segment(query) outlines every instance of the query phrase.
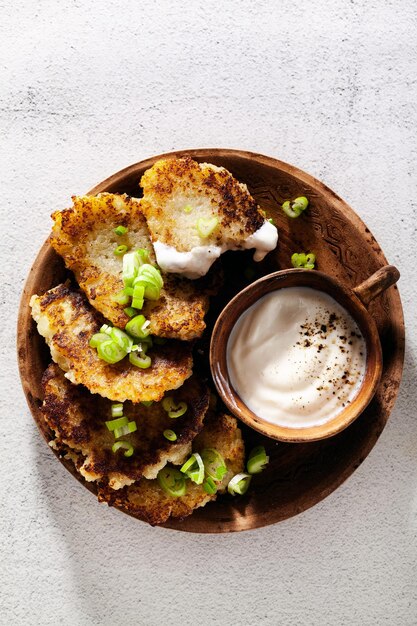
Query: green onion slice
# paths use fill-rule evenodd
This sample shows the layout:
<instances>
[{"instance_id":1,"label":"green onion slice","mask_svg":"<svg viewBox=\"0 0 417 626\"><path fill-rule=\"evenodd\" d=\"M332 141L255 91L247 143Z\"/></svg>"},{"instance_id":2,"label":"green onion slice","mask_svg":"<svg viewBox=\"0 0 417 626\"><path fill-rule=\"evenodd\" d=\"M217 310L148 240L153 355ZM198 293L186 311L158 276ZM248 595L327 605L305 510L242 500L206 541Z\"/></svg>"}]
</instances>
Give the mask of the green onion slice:
<instances>
[{"instance_id":1,"label":"green onion slice","mask_svg":"<svg viewBox=\"0 0 417 626\"><path fill-rule=\"evenodd\" d=\"M312 252L307 254L303 253L295 253L291 256L291 260L293 267L298 268L309 269L314 269L316 257Z\"/></svg>"},{"instance_id":2,"label":"green onion slice","mask_svg":"<svg viewBox=\"0 0 417 626\"><path fill-rule=\"evenodd\" d=\"M212 477L208 476L203 484L203 488L206 493L210 495L214 495L217 491L217 487Z\"/></svg>"},{"instance_id":3,"label":"green onion slice","mask_svg":"<svg viewBox=\"0 0 417 626\"><path fill-rule=\"evenodd\" d=\"M154 281L156 285L162 288L163 284L163 280L160 271L149 263L145 263L139 268L137 276L142 277L148 278L149 280Z\"/></svg>"},{"instance_id":4,"label":"green onion slice","mask_svg":"<svg viewBox=\"0 0 417 626\"><path fill-rule=\"evenodd\" d=\"M165 430L164 430L163 434L166 439L172 442L176 441L177 440L177 436L175 432L173 430L167 429Z\"/></svg>"},{"instance_id":5,"label":"green onion slice","mask_svg":"<svg viewBox=\"0 0 417 626\"><path fill-rule=\"evenodd\" d=\"M228 492L232 495L243 495L248 490L251 480L251 475L246 473L239 473L233 477L230 481L228 485Z\"/></svg>"},{"instance_id":6,"label":"green onion slice","mask_svg":"<svg viewBox=\"0 0 417 626\"><path fill-rule=\"evenodd\" d=\"M134 352L129 353L129 360L131 364L142 369L146 369L150 367L152 363L152 361L150 357L146 355L143 351L138 352L140 353Z\"/></svg>"},{"instance_id":7,"label":"green onion slice","mask_svg":"<svg viewBox=\"0 0 417 626\"><path fill-rule=\"evenodd\" d=\"M124 289L111 296L111 300L116 303L121 305L125 305L129 304L130 300L130 297L126 293Z\"/></svg>"},{"instance_id":8,"label":"green onion slice","mask_svg":"<svg viewBox=\"0 0 417 626\"><path fill-rule=\"evenodd\" d=\"M154 401L150 400L152 401L141 401L141 404L146 407L150 407L153 403Z\"/></svg>"},{"instance_id":9,"label":"green onion slice","mask_svg":"<svg viewBox=\"0 0 417 626\"><path fill-rule=\"evenodd\" d=\"M209 237L211 235L218 225L219 221L217 217L214 216L210 218L204 218L202 217L197 220L197 230L200 237L205 238Z\"/></svg>"},{"instance_id":10,"label":"green onion slice","mask_svg":"<svg viewBox=\"0 0 417 626\"><path fill-rule=\"evenodd\" d=\"M118 418L110 421L106 421L105 423L108 430L112 432L125 426L128 424L128 418L124 416Z\"/></svg>"},{"instance_id":11,"label":"green onion slice","mask_svg":"<svg viewBox=\"0 0 417 626\"><path fill-rule=\"evenodd\" d=\"M133 339L125 332L120 329L113 327L110 332L110 336L126 353L130 352L133 345Z\"/></svg>"},{"instance_id":12,"label":"green onion slice","mask_svg":"<svg viewBox=\"0 0 417 626\"><path fill-rule=\"evenodd\" d=\"M133 281L142 262L140 254L136 251L123 255L123 262L122 277L125 287L132 287Z\"/></svg>"},{"instance_id":13,"label":"green onion slice","mask_svg":"<svg viewBox=\"0 0 417 626\"><path fill-rule=\"evenodd\" d=\"M206 474L211 477L215 481L221 481L223 478L227 471L227 467L223 458L221 454L216 450L212 448L205 448L201 453L201 457L203 461L205 469Z\"/></svg>"},{"instance_id":14,"label":"green onion slice","mask_svg":"<svg viewBox=\"0 0 417 626\"><path fill-rule=\"evenodd\" d=\"M123 404L121 403L113 403L111 407L111 414L113 418L117 417L121 417L123 414Z\"/></svg>"},{"instance_id":15,"label":"green onion slice","mask_svg":"<svg viewBox=\"0 0 417 626\"><path fill-rule=\"evenodd\" d=\"M114 249L114 253L116 256L120 256L125 254L127 252L128 248L128 246L123 244L118 246Z\"/></svg>"},{"instance_id":16,"label":"green onion slice","mask_svg":"<svg viewBox=\"0 0 417 626\"><path fill-rule=\"evenodd\" d=\"M129 457L133 455L134 449L133 445L130 443L126 441L118 441L113 444L112 448L112 452L115 453L121 448L125 449L124 455L125 457Z\"/></svg>"},{"instance_id":17,"label":"green onion slice","mask_svg":"<svg viewBox=\"0 0 417 626\"><path fill-rule=\"evenodd\" d=\"M135 279L134 283L135 287L141 287L143 290L145 298L151 300L155 301L159 299L160 295L160 287L156 284L154 280L146 276L140 276Z\"/></svg>"},{"instance_id":18,"label":"green onion slice","mask_svg":"<svg viewBox=\"0 0 417 626\"><path fill-rule=\"evenodd\" d=\"M193 482L199 485L203 483L205 470L203 461L199 453L194 453L184 464L181 468L180 471L188 476L191 480Z\"/></svg>"},{"instance_id":19,"label":"green onion slice","mask_svg":"<svg viewBox=\"0 0 417 626\"><path fill-rule=\"evenodd\" d=\"M162 405L163 409L167 412L170 418L176 418L180 417L185 414L188 408L187 404L184 402L180 402L176 405L172 396L166 396L162 401Z\"/></svg>"},{"instance_id":20,"label":"green onion slice","mask_svg":"<svg viewBox=\"0 0 417 626\"><path fill-rule=\"evenodd\" d=\"M105 361L110 364L114 364L122 360L126 356L127 352L119 345L113 340L109 339L108 341L104 341L97 346L97 351L99 358Z\"/></svg>"},{"instance_id":21,"label":"green onion slice","mask_svg":"<svg viewBox=\"0 0 417 626\"><path fill-rule=\"evenodd\" d=\"M141 284L135 284L132 290L132 307L137 309L139 310L143 308L144 303L145 291L145 287Z\"/></svg>"},{"instance_id":22,"label":"green onion slice","mask_svg":"<svg viewBox=\"0 0 417 626\"><path fill-rule=\"evenodd\" d=\"M99 344L105 341L109 341L109 336L105 333L97 333L92 336L89 342L90 347L95 348L97 348Z\"/></svg>"},{"instance_id":23,"label":"green onion slice","mask_svg":"<svg viewBox=\"0 0 417 626\"><path fill-rule=\"evenodd\" d=\"M247 463L247 470L249 474L257 474L263 471L269 461L269 456L267 456L264 446L257 446L250 452L249 457Z\"/></svg>"},{"instance_id":24,"label":"green onion slice","mask_svg":"<svg viewBox=\"0 0 417 626\"><path fill-rule=\"evenodd\" d=\"M123 309L125 314L129 317L133 317L138 314L138 310L132 307L128 307Z\"/></svg>"},{"instance_id":25,"label":"green onion slice","mask_svg":"<svg viewBox=\"0 0 417 626\"><path fill-rule=\"evenodd\" d=\"M100 329L100 333L108 333L106 334L110 335L112 327L111 326L107 324L103 324L101 328Z\"/></svg>"},{"instance_id":26,"label":"green onion slice","mask_svg":"<svg viewBox=\"0 0 417 626\"><path fill-rule=\"evenodd\" d=\"M186 484L184 475L178 470L171 467L166 467L159 471L157 478L158 483L163 490L170 495L174 497L180 497L186 494Z\"/></svg>"},{"instance_id":27,"label":"green onion slice","mask_svg":"<svg viewBox=\"0 0 417 626\"><path fill-rule=\"evenodd\" d=\"M140 264L149 263L150 259L149 258L149 251L143 248L140 248L135 251L138 256Z\"/></svg>"},{"instance_id":28,"label":"green onion slice","mask_svg":"<svg viewBox=\"0 0 417 626\"><path fill-rule=\"evenodd\" d=\"M132 433L136 431L137 430L137 426L135 421L131 421L126 424L123 425L114 429L114 437L117 439L121 437Z\"/></svg>"},{"instance_id":29,"label":"green onion slice","mask_svg":"<svg viewBox=\"0 0 417 626\"><path fill-rule=\"evenodd\" d=\"M131 335L136 338L143 339L149 336L150 332L149 328L150 322L146 319L144 315L140 314L131 319L126 325L125 330Z\"/></svg>"},{"instance_id":30,"label":"green onion slice","mask_svg":"<svg viewBox=\"0 0 417 626\"><path fill-rule=\"evenodd\" d=\"M115 233L119 236L121 236L127 233L128 230L127 227L126 227L122 225L118 225L114 230Z\"/></svg>"},{"instance_id":31,"label":"green onion slice","mask_svg":"<svg viewBox=\"0 0 417 626\"><path fill-rule=\"evenodd\" d=\"M305 196L295 198L292 202L288 200L283 203L282 208L288 217L295 218L299 217L302 212L308 207L309 201Z\"/></svg>"}]
</instances>

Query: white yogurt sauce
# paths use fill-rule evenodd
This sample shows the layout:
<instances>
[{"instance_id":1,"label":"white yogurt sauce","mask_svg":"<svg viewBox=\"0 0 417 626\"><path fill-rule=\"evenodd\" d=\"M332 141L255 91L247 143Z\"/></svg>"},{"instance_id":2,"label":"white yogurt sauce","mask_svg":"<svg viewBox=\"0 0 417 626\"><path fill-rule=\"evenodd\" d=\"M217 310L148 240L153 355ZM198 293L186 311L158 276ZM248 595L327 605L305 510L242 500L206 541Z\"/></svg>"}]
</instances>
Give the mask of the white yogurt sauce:
<instances>
[{"instance_id":1,"label":"white yogurt sauce","mask_svg":"<svg viewBox=\"0 0 417 626\"><path fill-rule=\"evenodd\" d=\"M366 362L366 346L365 341L356 323L347 311L326 293L307 287L291 287L277 290L268 294L255 303L240 317L232 330L227 346L227 366L232 385L245 404L257 415L269 422L291 428L299 428L323 424L338 414L357 394L364 378Z\"/></svg>"},{"instance_id":2,"label":"white yogurt sauce","mask_svg":"<svg viewBox=\"0 0 417 626\"><path fill-rule=\"evenodd\" d=\"M157 263L164 272L183 274L186 278L195 279L205 275L208 271L216 259L224 252L228 250L250 249L255 248L254 261L261 261L266 255L270 251L276 247L278 239L278 231L274 225L267 221L255 232L251 235L238 246L229 243L225 243L220 246L214 245L205 245L197 246L186 252L178 251L175 247L167 245L159 241L153 242Z\"/></svg>"}]
</instances>

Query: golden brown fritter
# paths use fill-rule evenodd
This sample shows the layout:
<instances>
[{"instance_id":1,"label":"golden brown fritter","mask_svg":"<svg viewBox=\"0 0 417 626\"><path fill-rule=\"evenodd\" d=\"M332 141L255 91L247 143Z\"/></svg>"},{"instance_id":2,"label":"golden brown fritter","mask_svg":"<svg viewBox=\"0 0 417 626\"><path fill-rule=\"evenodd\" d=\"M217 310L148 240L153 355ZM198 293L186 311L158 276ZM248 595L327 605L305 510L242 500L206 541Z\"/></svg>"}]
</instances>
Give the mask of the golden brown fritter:
<instances>
[{"instance_id":1,"label":"golden brown fritter","mask_svg":"<svg viewBox=\"0 0 417 626\"><path fill-rule=\"evenodd\" d=\"M239 249L257 247L262 244L247 239L264 226L276 234L276 229L266 222L265 215L250 194L245 184L240 183L225 169L206 163L199 163L188 157L176 159L159 160L143 174L141 181L144 193L141 204L151 235L159 265L164 269L168 269L169 262L163 256L166 246L173 248L179 253L189 253L201 250L201 246L210 247L208 266L226 249ZM201 226L213 220L214 224L212 233L208 227L208 235L201 231ZM182 269L183 273L192 277L188 268ZM276 241L268 250L276 246ZM194 267L192 273L198 270ZM190 263L189 259L183 263Z\"/></svg>"},{"instance_id":2,"label":"golden brown fritter","mask_svg":"<svg viewBox=\"0 0 417 626\"><path fill-rule=\"evenodd\" d=\"M156 262L148 228L142 212L140 200L125 195L105 194L95 196L73 197L73 206L63 211L55 211L52 216L54 223L49 241L58 254L63 257L66 267L73 271L80 287L86 294L93 307L99 311L118 328L124 328L129 318L124 312L124 307L113 300L113 296L123 289L122 274L122 257L114 254L115 248L119 245L127 245L129 250L143 248L147 250L152 263ZM142 312L150 322L150 330L153 335L184 340L190 340L201 336L205 327L204 316L208 308L210 291L205 284L201 283L197 285L187 279L172 275L164 277L164 284L159 301L155 302L146 301ZM113 229L119 225L124 226L128 229L126 235L118 236Z\"/></svg>"},{"instance_id":3,"label":"golden brown fritter","mask_svg":"<svg viewBox=\"0 0 417 626\"><path fill-rule=\"evenodd\" d=\"M188 480L186 495L179 497L171 497L161 488L156 480L142 479L138 482L117 492L104 488L99 488L99 499L130 513L153 525L165 523L169 517L178 518L183 518L191 514L195 509L203 506L212 500L216 500L216 495L208 495L201 485L197 485ZM193 443L193 451L200 451L206 447L214 448L222 454L228 469L227 473L218 487L219 492L225 491L232 476L243 471L245 451L241 432L237 425L236 419L230 416L221 414L217 415L212 414L207 416L204 427Z\"/></svg>"},{"instance_id":4,"label":"golden brown fritter","mask_svg":"<svg viewBox=\"0 0 417 626\"><path fill-rule=\"evenodd\" d=\"M147 369L141 369L131 365L127 358L112 366L99 358L95 349L89 346L90 337L99 331L102 323L101 317L89 304L82 292L70 289L67 285L61 284L41 296L35 295L31 297L32 316L37 323L39 332L46 340L51 350L52 359L66 372L66 376L72 383L85 385L92 393L96 393L112 400L123 402L129 400L136 403L142 401L159 401L166 391L179 388L192 373L192 362L191 347L188 343L171 340L162 346L155 346L148 352L152 359L152 365Z\"/></svg>"},{"instance_id":5,"label":"golden brown fritter","mask_svg":"<svg viewBox=\"0 0 417 626\"><path fill-rule=\"evenodd\" d=\"M61 369L55 364L50 364L43 376L44 399L42 412L46 422L55 435L52 446L56 449L63 444L78 454L77 467L82 476L88 481L98 481L106 483L111 489L118 489L142 478L155 479L159 470L169 462L177 464L184 462L191 451L192 441L202 428L209 401L208 388L195 376L186 381L180 389L170 394L176 402L183 401L187 403L187 412L177 419L170 419L159 401L148 407L127 402L123 405L123 413L128 419L136 421L137 431L121 438L134 446L134 454L126 459L122 451L112 453L112 447L115 441L114 434L106 427L105 422L111 420L111 402L97 395L90 394L84 387L74 385L65 378ZM168 441L163 435L164 429L174 429L177 436L175 443Z\"/></svg>"}]
</instances>

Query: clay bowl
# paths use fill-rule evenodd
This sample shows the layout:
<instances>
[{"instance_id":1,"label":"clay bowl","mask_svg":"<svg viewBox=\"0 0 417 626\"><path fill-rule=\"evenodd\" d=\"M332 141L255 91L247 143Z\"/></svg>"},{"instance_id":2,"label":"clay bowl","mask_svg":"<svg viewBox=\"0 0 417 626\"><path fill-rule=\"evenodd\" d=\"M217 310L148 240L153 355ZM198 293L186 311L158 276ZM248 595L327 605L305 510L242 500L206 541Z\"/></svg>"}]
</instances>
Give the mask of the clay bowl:
<instances>
[{"instance_id":1,"label":"clay bowl","mask_svg":"<svg viewBox=\"0 0 417 626\"><path fill-rule=\"evenodd\" d=\"M112 192L140 196L139 180L144 171L159 158L189 155L199 161L208 161L227 168L240 180L246 183L257 201L276 222L280 235L279 246L260 263L252 263L250 253L224 255L224 288L218 298L211 301L206 338L196 352L195 369L209 374L208 351L211 329L224 306L245 286L264 275L291 267L291 253L301 251L315 252L317 269L332 277L346 288L353 288L387 263L385 256L367 227L347 204L321 182L304 172L284 162L254 153L224 149L195 149L156 156L128 167L95 186L89 193ZM242 423L242 429L248 451L255 445L265 445L271 460L267 469L252 481L253 488L242 498L222 497L182 521L172 520L164 526L188 532L215 533L231 532L257 528L289 518L316 504L337 488L366 458L384 428L397 396L401 378L404 350L404 327L401 302L397 288L393 287L370 303L369 310L375 321L382 348L383 366L380 383L372 400L360 417L346 429L333 437L316 442L292 444L269 439ZM50 353L30 317L29 300L32 294L44 292L69 277L62 261L45 241L30 271L22 296L18 321L18 357L22 385L33 417L46 440L51 437L42 420L40 408L42 403L41 376L50 362ZM308 209L299 219L289 220L280 209L281 202L305 194L311 202ZM94 483L85 483L70 461L59 459L73 476L92 492L96 493Z\"/></svg>"},{"instance_id":2,"label":"clay bowl","mask_svg":"<svg viewBox=\"0 0 417 626\"><path fill-rule=\"evenodd\" d=\"M237 294L222 311L213 329L210 347L210 363L213 379L221 398L232 413L250 427L268 437L281 441L297 443L321 440L339 433L352 423L365 409L374 395L380 380L382 369L382 351L376 324L366 308L372 300L385 290L397 282L400 273L394 266L385 266L376 272L367 280L354 289L347 289L338 282L321 272L298 269L282 270L266 276L254 282ZM266 294L285 288L296 287L308 287L326 293L332 297L350 313L361 331L366 343L366 365L363 383L353 401L324 424L302 428L285 427L268 422L248 408L234 388L229 377L227 361L227 347L230 334L237 321L246 310Z\"/></svg>"}]
</instances>

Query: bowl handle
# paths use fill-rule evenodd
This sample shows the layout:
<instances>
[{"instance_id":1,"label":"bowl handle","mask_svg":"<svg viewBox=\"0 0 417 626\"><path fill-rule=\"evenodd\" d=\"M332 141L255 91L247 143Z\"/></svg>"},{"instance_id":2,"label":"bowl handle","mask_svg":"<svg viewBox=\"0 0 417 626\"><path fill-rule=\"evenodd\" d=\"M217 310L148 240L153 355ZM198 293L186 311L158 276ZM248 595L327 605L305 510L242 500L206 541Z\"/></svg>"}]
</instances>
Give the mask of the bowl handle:
<instances>
[{"instance_id":1,"label":"bowl handle","mask_svg":"<svg viewBox=\"0 0 417 626\"><path fill-rule=\"evenodd\" d=\"M388 288L396 283L400 277L400 273L397 268L391 265L387 265L378 270L363 282L353 289L353 291L366 307L375 297L376 297Z\"/></svg>"}]
</instances>

